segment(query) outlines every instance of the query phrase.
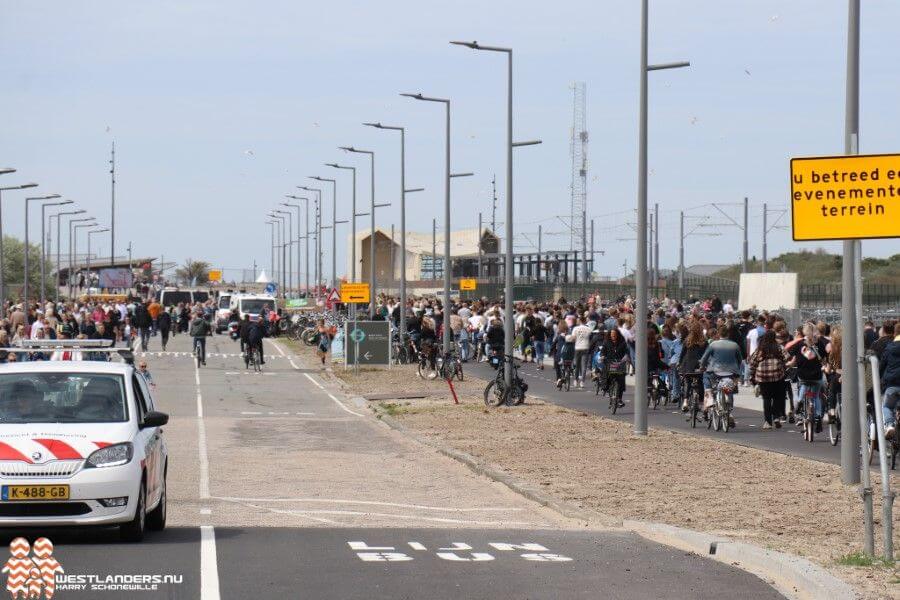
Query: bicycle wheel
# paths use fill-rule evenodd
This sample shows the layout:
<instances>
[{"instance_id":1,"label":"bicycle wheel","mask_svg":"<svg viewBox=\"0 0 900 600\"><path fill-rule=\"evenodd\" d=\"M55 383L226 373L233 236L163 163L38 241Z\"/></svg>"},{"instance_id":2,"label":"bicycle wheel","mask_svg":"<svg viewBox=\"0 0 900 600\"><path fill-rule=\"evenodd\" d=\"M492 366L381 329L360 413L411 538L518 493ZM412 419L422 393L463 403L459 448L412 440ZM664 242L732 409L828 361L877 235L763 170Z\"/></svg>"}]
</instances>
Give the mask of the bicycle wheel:
<instances>
[{"instance_id":1,"label":"bicycle wheel","mask_svg":"<svg viewBox=\"0 0 900 600\"><path fill-rule=\"evenodd\" d=\"M716 406L713 406L710 410L710 418L713 430L717 432L721 430L721 419Z\"/></svg>"},{"instance_id":2,"label":"bicycle wheel","mask_svg":"<svg viewBox=\"0 0 900 600\"><path fill-rule=\"evenodd\" d=\"M261 372L261 360L259 348L255 348L252 352L252 359L254 370L257 373Z\"/></svg>"},{"instance_id":3,"label":"bicycle wheel","mask_svg":"<svg viewBox=\"0 0 900 600\"><path fill-rule=\"evenodd\" d=\"M897 455L900 451L900 444L896 439L896 435L895 438L892 442L891 447L891 470L895 470Z\"/></svg>"},{"instance_id":4,"label":"bicycle wheel","mask_svg":"<svg viewBox=\"0 0 900 600\"><path fill-rule=\"evenodd\" d=\"M814 421L814 417L807 418L804 422L804 439L809 442L813 442L814 436L814 428L815 426Z\"/></svg>"},{"instance_id":5,"label":"bicycle wheel","mask_svg":"<svg viewBox=\"0 0 900 600\"><path fill-rule=\"evenodd\" d=\"M837 446L840 439L840 429L835 416L829 420L828 428L829 440L832 446Z\"/></svg>"},{"instance_id":6,"label":"bicycle wheel","mask_svg":"<svg viewBox=\"0 0 900 600\"><path fill-rule=\"evenodd\" d=\"M513 384L509 399L511 404L516 405L520 405L524 403L525 397L525 393L521 385L517 382Z\"/></svg>"},{"instance_id":7,"label":"bicycle wheel","mask_svg":"<svg viewBox=\"0 0 900 600\"><path fill-rule=\"evenodd\" d=\"M567 370L566 374L565 372L564 383L565 390L566 392L570 391L571 385L572 375L571 371Z\"/></svg>"},{"instance_id":8,"label":"bicycle wheel","mask_svg":"<svg viewBox=\"0 0 900 600\"><path fill-rule=\"evenodd\" d=\"M464 377L462 364L458 359L455 363L455 374L458 380L459 381L463 381Z\"/></svg>"},{"instance_id":9,"label":"bicycle wheel","mask_svg":"<svg viewBox=\"0 0 900 600\"><path fill-rule=\"evenodd\" d=\"M200 347L199 343L195 343L194 351L197 368L200 368L201 364L202 364L201 357Z\"/></svg>"},{"instance_id":10,"label":"bicycle wheel","mask_svg":"<svg viewBox=\"0 0 900 600\"><path fill-rule=\"evenodd\" d=\"M726 410L724 410L720 419L722 427L723 433L728 433L730 426L730 411Z\"/></svg>"},{"instance_id":11,"label":"bicycle wheel","mask_svg":"<svg viewBox=\"0 0 900 600\"><path fill-rule=\"evenodd\" d=\"M614 379L610 384L609 389L610 405L611 413L614 414L616 413L618 407L619 387L619 383L618 379Z\"/></svg>"},{"instance_id":12,"label":"bicycle wheel","mask_svg":"<svg viewBox=\"0 0 900 600\"><path fill-rule=\"evenodd\" d=\"M696 428L699 412L698 405L696 399L692 399L691 404L691 427Z\"/></svg>"},{"instance_id":13,"label":"bicycle wheel","mask_svg":"<svg viewBox=\"0 0 900 600\"><path fill-rule=\"evenodd\" d=\"M504 403L506 394L504 392L502 384L501 385L496 378L488 383L484 391L484 401L487 406L497 407Z\"/></svg>"},{"instance_id":14,"label":"bicycle wheel","mask_svg":"<svg viewBox=\"0 0 900 600\"><path fill-rule=\"evenodd\" d=\"M420 359L417 366L417 372L418 376L422 379L426 379L427 369L427 363Z\"/></svg>"}]
</instances>

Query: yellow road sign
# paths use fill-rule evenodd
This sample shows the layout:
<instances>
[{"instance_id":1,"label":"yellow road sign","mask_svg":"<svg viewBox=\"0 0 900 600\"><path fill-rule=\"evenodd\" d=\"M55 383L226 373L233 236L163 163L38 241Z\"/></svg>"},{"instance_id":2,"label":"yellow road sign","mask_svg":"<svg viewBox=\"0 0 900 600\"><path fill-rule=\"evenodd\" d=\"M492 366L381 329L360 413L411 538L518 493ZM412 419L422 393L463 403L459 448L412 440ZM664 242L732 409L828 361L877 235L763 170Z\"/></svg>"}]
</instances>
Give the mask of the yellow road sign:
<instances>
[{"instance_id":1,"label":"yellow road sign","mask_svg":"<svg viewBox=\"0 0 900 600\"><path fill-rule=\"evenodd\" d=\"M209 282L217 282L221 281L222 277L222 270L211 270L208 272Z\"/></svg>"},{"instance_id":2,"label":"yellow road sign","mask_svg":"<svg viewBox=\"0 0 900 600\"><path fill-rule=\"evenodd\" d=\"M460 282L459 289L462 291L473 291L477 289L477 279L461 279Z\"/></svg>"},{"instance_id":3,"label":"yellow road sign","mask_svg":"<svg viewBox=\"0 0 900 600\"><path fill-rule=\"evenodd\" d=\"M370 302L370 287L368 283L342 283L340 289L341 303L366 303Z\"/></svg>"},{"instance_id":4,"label":"yellow road sign","mask_svg":"<svg viewBox=\"0 0 900 600\"><path fill-rule=\"evenodd\" d=\"M796 158L791 160L791 199L793 240L800 241L887 238L900 237L900 155L861 155L855 156Z\"/></svg>"}]
</instances>

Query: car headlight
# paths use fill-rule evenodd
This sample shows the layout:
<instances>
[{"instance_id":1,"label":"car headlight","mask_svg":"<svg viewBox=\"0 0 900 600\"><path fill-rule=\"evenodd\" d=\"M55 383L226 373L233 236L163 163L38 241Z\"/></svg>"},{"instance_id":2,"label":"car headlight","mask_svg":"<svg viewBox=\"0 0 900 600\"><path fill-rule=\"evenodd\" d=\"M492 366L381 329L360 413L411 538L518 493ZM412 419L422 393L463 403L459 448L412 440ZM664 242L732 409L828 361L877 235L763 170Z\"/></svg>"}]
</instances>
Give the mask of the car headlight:
<instances>
[{"instance_id":1,"label":"car headlight","mask_svg":"<svg viewBox=\"0 0 900 600\"><path fill-rule=\"evenodd\" d=\"M130 441L118 444L111 445L93 452L87 459L85 464L85 468L103 468L124 465L131 461L133 454L133 445Z\"/></svg>"}]
</instances>

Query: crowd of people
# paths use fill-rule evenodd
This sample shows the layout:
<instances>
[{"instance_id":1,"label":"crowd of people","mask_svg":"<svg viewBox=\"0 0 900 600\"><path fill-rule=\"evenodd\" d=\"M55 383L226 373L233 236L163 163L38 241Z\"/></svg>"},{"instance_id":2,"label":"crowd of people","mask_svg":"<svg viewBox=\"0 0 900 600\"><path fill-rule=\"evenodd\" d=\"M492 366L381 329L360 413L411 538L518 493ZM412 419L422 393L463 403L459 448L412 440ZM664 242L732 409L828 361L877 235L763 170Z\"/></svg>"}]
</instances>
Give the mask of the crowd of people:
<instances>
[{"instance_id":1,"label":"crowd of people","mask_svg":"<svg viewBox=\"0 0 900 600\"><path fill-rule=\"evenodd\" d=\"M783 316L766 311L736 310L734 302L715 297L684 303L667 297L651 300L647 319L648 373L661 376L671 388L671 395L687 409L687 394L681 389L682 375L703 371L704 408L710 405L714 378L729 376L751 389L761 398L764 428L779 428L786 422L794 423L798 401L810 391L815 397L815 424L820 430L824 419L833 418L841 392L842 325L812 320L791 328ZM576 388L583 388L588 380L600 376L608 365L626 363L633 374L637 343L635 301L629 297L608 299L592 296L577 301L515 302L513 319L515 351L538 369L545 369L545 357L551 357L559 387L562 382L562 365L569 362L573 365ZM406 329L416 347L433 350L447 325L463 362L475 358L485 361L492 352L503 352L507 322L502 302L485 300L456 300L445 307L439 298L411 298L405 308L393 296L380 297L375 319L388 319L399 326L401 311L406 312ZM879 324L865 323L863 348L879 357L887 434L892 435L896 425L893 408L900 398L900 327L891 319ZM871 399L871 373L866 377ZM618 389L624 389L624 375Z\"/></svg>"}]
</instances>

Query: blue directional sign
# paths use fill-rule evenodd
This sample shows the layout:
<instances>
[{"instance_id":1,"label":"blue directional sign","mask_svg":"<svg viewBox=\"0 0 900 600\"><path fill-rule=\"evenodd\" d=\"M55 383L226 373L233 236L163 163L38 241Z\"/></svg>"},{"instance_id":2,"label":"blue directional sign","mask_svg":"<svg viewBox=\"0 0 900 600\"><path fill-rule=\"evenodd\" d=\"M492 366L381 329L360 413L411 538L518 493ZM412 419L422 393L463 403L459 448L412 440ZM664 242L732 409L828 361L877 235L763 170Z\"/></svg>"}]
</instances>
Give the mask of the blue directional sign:
<instances>
[{"instance_id":1,"label":"blue directional sign","mask_svg":"<svg viewBox=\"0 0 900 600\"><path fill-rule=\"evenodd\" d=\"M275 293L277 288L277 284L274 282L270 282L266 285L265 290L266 294L273 294Z\"/></svg>"}]
</instances>

